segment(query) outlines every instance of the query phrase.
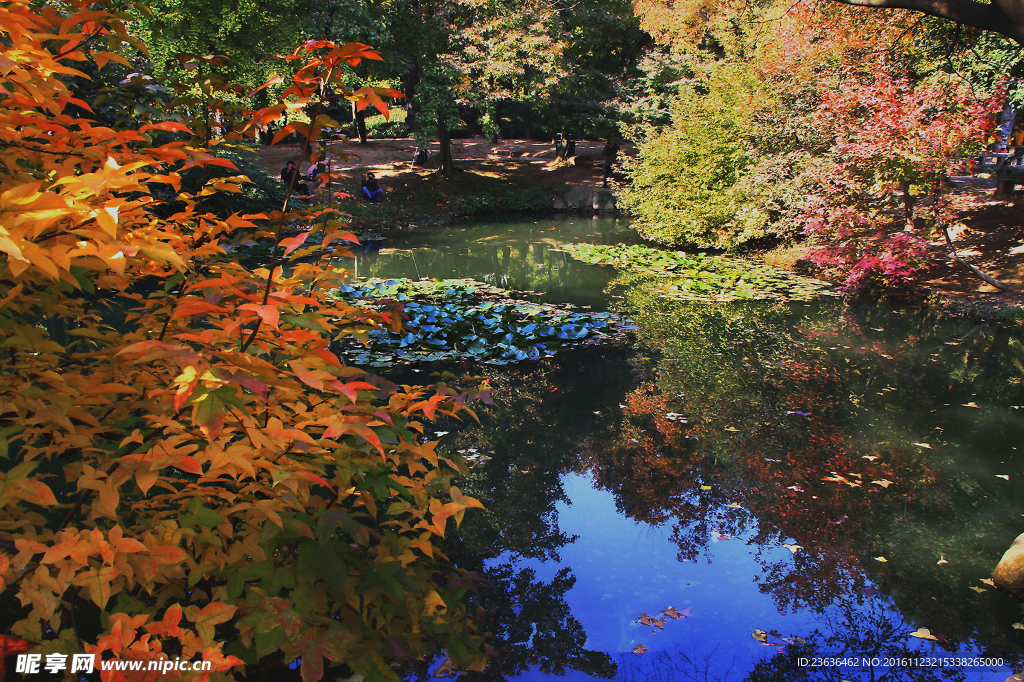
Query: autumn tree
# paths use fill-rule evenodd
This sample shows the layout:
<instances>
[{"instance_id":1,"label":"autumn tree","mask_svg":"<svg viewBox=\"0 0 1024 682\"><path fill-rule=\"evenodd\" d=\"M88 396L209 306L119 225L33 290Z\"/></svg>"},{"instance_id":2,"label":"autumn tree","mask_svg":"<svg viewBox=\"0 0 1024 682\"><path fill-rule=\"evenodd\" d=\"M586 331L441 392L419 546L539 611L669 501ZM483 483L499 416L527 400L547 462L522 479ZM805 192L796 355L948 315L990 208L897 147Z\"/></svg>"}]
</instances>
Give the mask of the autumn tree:
<instances>
[{"instance_id":1,"label":"autumn tree","mask_svg":"<svg viewBox=\"0 0 1024 682\"><path fill-rule=\"evenodd\" d=\"M120 49L146 50L126 29L129 16L80 0L54 5L6 0L0 4L0 139L0 455L0 594L3 630L38 644L34 652L137 659L171 656L212 662L213 672L194 679L228 678L240 665L301 660L303 680L318 681L328 665L372 679L397 679L389 663L445 651L457 665L481 667L483 646L461 598L474 586L446 559L437 542L476 503L451 484L465 464L440 454L421 435L423 421L464 412L471 394L442 384L433 389L392 385L344 363L339 346L379 327L401 325L401 311L375 313L335 301L329 294L346 276L329 258L339 244L355 241L333 210L289 211L290 198L271 214L219 215L203 210L204 198L238 191L246 177L214 175L194 192L181 190L182 175L192 168L232 168L201 146L209 137L179 122L155 120L114 129L100 124L65 82L85 74L78 66L124 62ZM234 134L247 135L288 108L310 107L310 123L288 127L312 140L330 120L318 111L329 91L364 101L371 93L346 92L338 80L344 66L379 57L365 45L307 42L288 59L296 65L278 103L254 113ZM226 256L223 240L248 234L271 237L275 246L268 264L250 271ZM102 679L126 679L123 673L105 672Z\"/></svg>"}]
</instances>

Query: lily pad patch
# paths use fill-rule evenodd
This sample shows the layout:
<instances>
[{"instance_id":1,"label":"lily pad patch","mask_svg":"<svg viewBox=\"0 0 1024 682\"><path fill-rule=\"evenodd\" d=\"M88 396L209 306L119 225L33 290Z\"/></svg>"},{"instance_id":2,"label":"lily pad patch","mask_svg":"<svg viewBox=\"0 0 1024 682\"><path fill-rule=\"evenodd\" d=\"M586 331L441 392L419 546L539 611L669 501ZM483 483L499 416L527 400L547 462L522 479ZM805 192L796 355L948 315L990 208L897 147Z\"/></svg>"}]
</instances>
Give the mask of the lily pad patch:
<instances>
[{"instance_id":1,"label":"lily pad patch","mask_svg":"<svg viewBox=\"0 0 1024 682\"><path fill-rule=\"evenodd\" d=\"M683 300L702 301L756 300L761 299L788 300L807 300L821 296L838 296L830 284L749 260L724 256L711 256L661 250L641 245L603 245L580 243L564 245L562 249L578 260L592 264L611 265L626 272L658 276L655 287L665 296Z\"/></svg>"},{"instance_id":2,"label":"lily pad patch","mask_svg":"<svg viewBox=\"0 0 1024 682\"><path fill-rule=\"evenodd\" d=\"M352 347L342 350L351 363L381 367L404 363L470 359L486 364L501 365L550 357L562 349L606 342L635 327L631 321L611 313L586 311L513 299L510 291L472 280L423 280L394 279L369 281L341 287L335 295L356 304L374 307L384 306L386 301L399 303L407 319L400 332L381 329L370 331L368 345Z\"/></svg>"}]
</instances>

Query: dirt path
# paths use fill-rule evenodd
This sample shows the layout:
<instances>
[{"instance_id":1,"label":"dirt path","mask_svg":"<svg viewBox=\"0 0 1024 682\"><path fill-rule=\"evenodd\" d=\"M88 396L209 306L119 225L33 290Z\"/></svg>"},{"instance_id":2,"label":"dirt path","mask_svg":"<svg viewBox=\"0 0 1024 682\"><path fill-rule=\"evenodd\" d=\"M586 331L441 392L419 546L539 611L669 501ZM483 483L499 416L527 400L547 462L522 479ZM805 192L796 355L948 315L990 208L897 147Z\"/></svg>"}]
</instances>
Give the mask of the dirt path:
<instances>
[{"instance_id":1,"label":"dirt path","mask_svg":"<svg viewBox=\"0 0 1024 682\"><path fill-rule=\"evenodd\" d=\"M961 215L961 223L950 230L958 255L1000 281L1019 286L1020 292L1004 292L984 282L958 264L937 254L930 266L919 276L918 282L940 295L968 303L1006 307L1024 308L1024 195L1007 198L994 198L995 180L982 178L955 178L954 202ZM932 243L945 250L945 240L939 234Z\"/></svg>"},{"instance_id":2,"label":"dirt path","mask_svg":"<svg viewBox=\"0 0 1024 682\"><path fill-rule=\"evenodd\" d=\"M452 155L456 164L468 162L474 166L514 167L517 176L525 176L525 180L536 179L538 186L556 183L584 186L601 186L603 171L603 142L578 141L576 151L577 159L590 160L588 165L556 164L553 144L522 140L506 140L496 144L480 138L452 140ZM367 144L347 143L337 148L348 154L348 159L331 154L331 168L346 177L359 177L368 170L372 170L381 178L391 177L413 168L412 163L416 150L414 139L369 140ZM289 159L298 162L300 154L298 146L285 144L265 148L261 155L267 168L277 175ZM429 146L434 155L440 150L437 142ZM624 144L626 154L634 153L632 147ZM309 165L304 162L300 170L305 172Z\"/></svg>"}]
</instances>

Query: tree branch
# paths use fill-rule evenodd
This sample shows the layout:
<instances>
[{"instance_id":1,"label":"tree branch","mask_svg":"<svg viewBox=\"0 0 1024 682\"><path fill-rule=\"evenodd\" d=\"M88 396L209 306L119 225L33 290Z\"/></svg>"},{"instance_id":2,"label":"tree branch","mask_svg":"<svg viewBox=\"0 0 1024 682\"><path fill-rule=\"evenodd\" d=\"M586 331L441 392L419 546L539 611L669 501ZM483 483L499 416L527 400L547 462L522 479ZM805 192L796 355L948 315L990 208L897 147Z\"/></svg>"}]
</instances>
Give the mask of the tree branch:
<instances>
[{"instance_id":1,"label":"tree branch","mask_svg":"<svg viewBox=\"0 0 1024 682\"><path fill-rule=\"evenodd\" d=\"M949 19L975 28L995 32L1011 38L1024 45L1024 0L994 0L990 3L984 3L973 0L832 0L846 5L874 8L893 8L910 10L941 18Z\"/></svg>"}]
</instances>

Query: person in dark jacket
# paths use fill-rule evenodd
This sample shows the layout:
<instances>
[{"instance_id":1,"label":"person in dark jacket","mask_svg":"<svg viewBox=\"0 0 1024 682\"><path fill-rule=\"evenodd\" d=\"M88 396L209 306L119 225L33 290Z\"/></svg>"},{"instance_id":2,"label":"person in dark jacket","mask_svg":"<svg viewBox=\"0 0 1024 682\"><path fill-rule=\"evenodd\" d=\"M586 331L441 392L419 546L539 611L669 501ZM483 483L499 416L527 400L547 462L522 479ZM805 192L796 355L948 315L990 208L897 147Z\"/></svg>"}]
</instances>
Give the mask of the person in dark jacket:
<instances>
[{"instance_id":1,"label":"person in dark jacket","mask_svg":"<svg viewBox=\"0 0 1024 682\"><path fill-rule=\"evenodd\" d=\"M567 139L564 153L563 160L567 160L575 156L576 141L574 135L570 134Z\"/></svg>"},{"instance_id":2,"label":"person in dark jacket","mask_svg":"<svg viewBox=\"0 0 1024 682\"><path fill-rule=\"evenodd\" d=\"M286 187L292 187L294 181L294 190L297 195L309 195L309 187L304 183L297 182L298 171L295 165L294 161L288 160L281 173L281 179Z\"/></svg>"},{"instance_id":3,"label":"person in dark jacket","mask_svg":"<svg viewBox=\"0 0 1024 682\"><path fill-rule=\"evenodd\" d=\"M365 176L362 185L362 190L363 194L369 201L376 202L381 202L384 195L384 190L380 186L375 176L372 172L368 172Z\"/></svg>"}]
</instances>

